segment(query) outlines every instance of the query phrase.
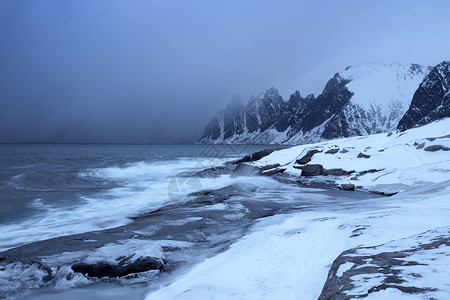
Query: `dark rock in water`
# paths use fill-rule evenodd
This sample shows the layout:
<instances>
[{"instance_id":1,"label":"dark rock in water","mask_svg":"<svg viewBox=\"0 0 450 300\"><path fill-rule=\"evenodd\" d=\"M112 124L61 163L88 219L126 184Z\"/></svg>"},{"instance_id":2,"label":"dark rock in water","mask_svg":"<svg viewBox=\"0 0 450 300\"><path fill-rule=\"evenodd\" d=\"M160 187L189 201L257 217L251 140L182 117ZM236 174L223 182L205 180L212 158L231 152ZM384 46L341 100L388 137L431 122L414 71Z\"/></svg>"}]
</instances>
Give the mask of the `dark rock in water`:
<instances>
[{"instance_id":1,"label":"dark rock in water","mask_svg":"<svg viewBox=\"0 0 450 300\"><path fill-rule=\"evenodd\" d=\"M264 157L270 154L275 151L284 149L287 147L276 147L278 148L274 148L262 150L245 156L243 158L232 162L234 164L238 164L247 162L251 162L259 160Z\"/></svg>"},{"instance_id":2,"label":"dark rock in water","mask_svg":"<svg viewBox=\"0 0 450 300\"><path fill-rule=\"evenodd\" d=\"M222 203L227 200L231 197L239 194L242 189L239 185L232 184L218 189L212 190L204 190L188 194L189 197L195 197L188 202L195 205L195 207L209 205L213 205L218 203ZM179 207L175 204L174 206ZM254 189L249 189L252 190Z\"/></svg>"},{"instance_id":3,"label":"dark rock in water","mask_svg":"<svg viewBox=\"0 0 450 300\"><path fill-rule=\"evenodd\" d=\"M349 173L340 168L336 168L334 169L328 169L325 171L325 175L330 176L341 176L346 175Z\"/></svg>"},{"instance_id":4,"label":"dark rock in water","mask_svg":"<svg viewBox=\"0 0 450 300\"><path fill-rule=\"evenodd\" d=\"M348 149L344 148L341 150L341 153L345 153L349 152Z\"/></svg>"},{"instance_id":5,"label":"dark rock in water","mask_svg":"<svg viewBox=\"0 0 450 300\"><path fill-rule=\"evenodd\" d=\"M296 161L297 164L306 164L310 162L312 158L312 156L316 154L317 153L321 153L322 151L315 149L311 150L309 150L306 155L301 158L297 160Z\"/></svg>"},{"instance_id":6,"label":"dark rock in water","mask_svg":"<svg viewBox=\"0 0 450 300\"><path fill-rule=\"evenodd\" d=\"M246 176L254 176L261 175L261 170L255 166L250 165L242 163L239 163L233 171L231 175L231 177Z\"/></svg>"},{"instance_id":7,"label":"dark rock in water","mask_svg":"<svg viewBox=\"0 0 450 300\"><path fill-rule=\"evenodd\" d=\"M364 153L359 153L357 157L358 158L366 158L366 159L370 158L370 155L362 154Z\"/></svg>"},{"instance_id":8,"label":"dark rock in water","mask_svg":"<svg viewBox=\"0 0 450 300\"><path fill-rule=\"evenodd\" d=\"M324 169L322 165L318 164L310 164L303 166L303 168L301 174L301 176L314 176L325 175Z\"/></svg>"},{"instance_id":9,"label":"dark rock in water","mask_svg":"<svg viewBox=\"0 0 450 300\"><path fill-rule=\"evenodd\" d=\"M336 154L339 150L339 148L334 148L332 149L331 149L325 152L325 154Z\"/></svg>"},{"instance_id":10,"label":"dark rock in water","mask_svg":"<svg viewBox=\"0 0 450 300\"><path fill-rule=\"evenodd\" d=\"M341 184L341 188L344 190L355 190L355 185L353 184Z\"/></svg>"},{"instance_id":11,"label":"dark rock in water","mask_svg":"<svg viewBox=\"0 0 450 300\"><path fill-rule=\"evenodd\" d=\"M411 128L424 125L450 116L450 62L444 61L439 64L431 70L431 71L424 79L414 94L414 95L409 108L398 124L397 129L404 131Z\"/></svg>"},{"instance_id":12,"label":"dark rock in water","mask_svg":"<svg viewBox=\"0 0 450 300\"><path fill-rule=\"evenodd\" d=\"M450 148L447 147L442 145L430 145L432 146L425 147L424 150L425 151L433 152L441 150L446 151L450 151Z\"/></svg>"},{"instance_id":13,"label":"dark rock in water","mask_svg":"<svg viewBox=\"0 0 450 300\"><path fill-rule=\"evenodd\" d=\"M117 264L113 264L106 262L99 262L94 264L80 263L75 264L71 267L73 271L79 273L92 277L102 278L105 277L111 278L122 277L130 274L139 273L151 270L157 270L161 271L164 267L164 263L162 260L150 257L146 257L144 258L140 258L130 263L127 259L122 260Z\"/></svg>"},{"instance_id":14,"label":"dark rock in water","mask_svg":"<svg viewBox=\"0 0 450 300\"><path fill-rule=\"evenodd\" d=\"M185 176L187 177L198 177L202 178L209 177L216 177L225 174L229 174L231 171L229 167L228 168L225 166L215 166L217 167L213 167L205 169L201 171L196 172L192 174L185 173L189 176ZM180 174L183 175L185 174Z\"/></svg>"}]
</instances>

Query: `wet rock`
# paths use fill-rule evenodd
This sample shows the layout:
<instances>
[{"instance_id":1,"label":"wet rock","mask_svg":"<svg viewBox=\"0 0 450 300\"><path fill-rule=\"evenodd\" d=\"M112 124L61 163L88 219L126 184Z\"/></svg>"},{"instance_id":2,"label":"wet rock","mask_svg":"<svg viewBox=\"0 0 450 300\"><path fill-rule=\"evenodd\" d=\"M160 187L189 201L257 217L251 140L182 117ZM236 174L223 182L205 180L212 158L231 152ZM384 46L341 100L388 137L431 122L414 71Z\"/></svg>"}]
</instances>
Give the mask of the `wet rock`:
<instances>
[{"instance_id":1,"label":"wet rock","mask_svg":"<svg viewBox=\"0 0 450 300\"><path fill-rule=\"evenodd\" d=\"M121 260L118 264L114 264L107 262L99 262L94 264L80 263L75 264L71 267L74 272L80 273L90 277L94 277L101 278L106 277L110 278L123 277L130 274L139 273L151 270L157 270L161 271L165 265L163 260L151 257L146 257L144 258L140 258L130 263L127 259Z\"/></svg>"},{"instance_id":2,"label":"wet rock","mask_svg":"<svg viewBox=\"0 0 450 300\"><path fill-rule=\"evenodd\" d=\"M370 158L370 155L365 154L361 153L359 153L357 157L358 158L366 158L366 159Z\"/></svg>"},{"instance_id":3,"label":"wet rock","mask_svg":"<svg viewBox=\"0 0 450 300\"><path fill-rule=\"evenodd\" d=\"M322 151L315 149L311 150L309 150L306 155L301 158L297 160L296 161L297 164L306 164L310 162L312 158L312 156L316 154L317 153L321 153Z\"/></svg>"},{"instance_id":4,"label":"wet rock","mask_svg":"<svg viewBox=\"0 0 450 300\"><path fill-rule=\"evenodd\" d=\"M341 150L341 153L345 153L349 152L348 149L344 148Z\"/></svg>"},{"instance_id":5,"label":"wet rock","mask_svg":"<svg viewBox=\"0 0 450 300\"><path fill-rule=\"evenodd\" d=\"M185 176L188 177L198 177L202 178L209 177L217 177L224 174L229 174L231 171L229 167L223 166L215 166L217 167L213 167L205 169L201 171L196 172L192 174L184 173L182 175L186 174L190 176Z\"/></svg>"},{"instance_id":6,"label":"wet rock","mask_svg":"<svg viewBox=\"0 0 450 300\"><path fill-rule=\"evenodd\" d=\"M358 173L358 175L362 176L363 175L367 174L368 173L374 173L385 170L383 169L368 169L370 170L365 170Z\"/></svg>"},{"instance_id":7,"label":"wet rock","mask_svg":"<svg viewBox=\"0 0 450 300\"><path fill-rule=\"evenodd\" d=\"M287 148L288 147L276 147L278 148L274 148L262 150L245 156L241 159L231 162L233 164L238 164L247 162L251 162L259 160L264 157L270 154L275 151L280 150Z\"/></svg>"},{"instance_id":8,"label":"wet rock","mask_svg":"<svg viewBox=\"0 0 450 300\"><path fill-rule=\"evenodd\" d=\"M425 142L422 143L417 145L416 149L420 149L424 148L425 144Z\"/></svg>"},{"instance_id":9,"label":"wet rock","mask_svg":"<svg viewBox=\"0 0 450 300\"><path fill-rule=\"evenodd\" d=\"M353 184L341 184L341 188L344 190L355 190L355 185Z\"/></svg>"},{"instance_id":10,"label":"wet rock","mask_svg":"<svg viewBox=\"0 0 450 300\"><path fill-rule=\"evenodd\" d=\"M334 149L329 149L329 150L324 153L326 154L335 154L341 149L337 148L332 148Z\"/></svg>"},{"instance_id":11,"label":"wet rock","mask_svg":"<svg viewBox=\"0 0 450 300\"><path fill-rule=\"evenodd\" d=\"M324 169L322 165L318 164L310 164L303 166L303 168L301 174L301 176L314 176L325 175Z\"/></svg>"},{"instance_id":12,"label":"wet rock","mask_svg":"<svg viewBox=\"0 0 450 300\"><path fill-rule=\"evenodd\" d=\"M272 169L265 171L262 172L263 175L270 176L281 173L285 173L283 172L286 171L286 168L275 168L273 169Z\"/></svg>"},{"instance_id":13,"label":"wet rock","mask_svg":"<svg viewBox=\"0 0 450 300\"><path fill-rule=\"evenodd\" d=\"M236 167L232 172L231 177L246 176L254 176L261 175L261 171L258 167L242 163L241 163L236 166Z\"/></svg>"},{"instance_id":14,"label":"wet rock","mask_svg":"<svg viewBox=\"0 0 450 300\"><path fill-rule=\"evenodd\" d=\"M372 193L381 195L386 196L392 196L398 194L398 192L387 192L383 191L371 190L373 191L369 191Z\"/></svg>"},{"instance_id":15,"label":"wet rock","mask_svg":"<svg viewBox=\"0 0 450 300\"><path fill-rule=\"evenodd\" d=\"M260 170L264 171L276 168L280 166L280 164L278 163L274 164L267 165L260 167Z\"/></svg>"},{"instance_id":16,"label":"wet rock","mask_svg":"<svg viewBox=\"0 0 450 300\"><path fill-rule=\"evenodd\" d=\"M425 151L433 152L441 150L446 151L450 151L450 148L447 147L442 145L430 145L432 146L425 147L424 150Z\"/></svg>"}]
</instances>

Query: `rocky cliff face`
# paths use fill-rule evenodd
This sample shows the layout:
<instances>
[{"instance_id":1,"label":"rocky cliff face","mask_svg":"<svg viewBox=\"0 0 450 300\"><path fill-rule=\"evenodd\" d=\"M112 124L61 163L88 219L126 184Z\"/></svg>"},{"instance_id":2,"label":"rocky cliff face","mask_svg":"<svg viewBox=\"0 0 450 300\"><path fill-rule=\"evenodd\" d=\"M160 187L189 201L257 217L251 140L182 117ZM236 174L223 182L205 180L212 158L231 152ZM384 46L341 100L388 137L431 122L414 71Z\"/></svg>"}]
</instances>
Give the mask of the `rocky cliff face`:
<instances>
[{"instance_id":1,"label":"rocky cliff face","mask_svg":"<svg viewBox=\"0 0 450 300\"><path fill-rule=\"evenodd\" d=\"M397 128L403 131L408 129L426 124L446 117L450 117L450 62L445 61L436 66L432 70L425 78L420 85L416 92L415 92L408 110L400 121Z\"/></svg>"},{"instance_id":2,"label":"rocky cliff face","mask_svg":"<svg viewBox=\"0 0 450 300\"><path fill-rule=\"evenodd\" d=\"M342 72L334 75L328 82L323 91L317 98L312 95L303 98L297 90L285 102L274 87L259 96L251 98L246 106L242 105L242 100L234 99L225 110L218 113L206 127L199 143L242 143L265 144L297 144L315 142L323 140L360 135L365 135L383 132L395 129L400 119L407 110L415 90L431 69L416 64L404 66L398 64L386 65L366 64L348 68Z\"/></svg>"}]
</instances>

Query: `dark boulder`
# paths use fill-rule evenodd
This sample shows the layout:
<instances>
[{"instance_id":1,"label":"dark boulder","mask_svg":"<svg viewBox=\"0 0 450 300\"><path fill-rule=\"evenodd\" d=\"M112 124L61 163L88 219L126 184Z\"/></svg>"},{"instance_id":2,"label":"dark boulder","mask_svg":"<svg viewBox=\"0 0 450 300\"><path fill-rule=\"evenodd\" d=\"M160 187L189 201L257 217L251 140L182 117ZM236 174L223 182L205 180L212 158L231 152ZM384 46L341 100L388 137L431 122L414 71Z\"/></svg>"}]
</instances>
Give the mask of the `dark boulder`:
<instances>
[{"instance_id":1,"label":"dark boulder","mask_svg":"<svg viewBox=\"0 0 450 300\"><path fill-rule=\"evenodd\" d=\"M301 158L297 160L296 161L297 164L306 164L310 162L312 158L312 156L316 154L317 153L321 153L322 151L315 149L311 150L309 150L306 155Z\"/></svg>"},{"instance_id":2,"label":"dark boulder","mask_svg":"<svg viewBox=\"0 0 450 300\"><path fill-rule=\"evenodd\" d=\"M385 170L383 169L368 169L370 170L365 170L358 173L359 176L366 175L364 174L370 173L374 173Z\"/></svg>"},{"instance_id":3,"label":"dark boulder","mask_svg":"<svg viewBox=\"0 0 450 300\"><path fill-rule=\"evenodd\" d=\"M262 172L262 174L266 176L270 176L281 173L285 173L283 172L286 171L286 168L272 168L274 169L267 170Z\"/></svg>"},{"instance_id":4,"label":"dark boulder","mask_svg":"<svg viewBox=\"0 0 450 300\"><path fill-rule=\"evenodd\" d=\"M355 190L355 185L353 184L341 184L341 188L344 190Z\"/></svg>"},{"instance_id":5,"label":"dark boulder","mask_svg":"<svg viewBox=\"0 0 450 300\"><path fill-rule=\"evenodd\" d=\"M230 163L237 164L248 162L251 162L259 160L264 157L270 154L275 151L281 150L286 148L288 147L276 147L278 148L265 149L245 156L241 159L232 162Z\"/></svg>"},{"instance_id":6,"label":"dark boulder","mask_svg":"<svg viewBox=\"0 0 450 300\"><path fill-rule=\"evenodd\" d=\"M446 151L450 151L450 148L446 147L447 146L437 145L430 145L432 146L425 147L424 150L425 151L433 152L441 150Z\"/></svg>"},{"instance_id":7,"label":"dark boulder","mask_svg":"<svg viewBox=\"0 0 450 300\"><path fill-rule=\"evenodd\" d=\"M329 150L324 153L326 154L335 154L341 149L337 148L331 148L333 149L329 149Z\"/></svg>"},{"instance_id":8,"label":"dark boulder","mask_svg":"<svg viewBox=\"0 0 450 300\"><path fill-rule=\"evenodd\" d=\"M188 173L184 173L180 175L182 175L186 174L187 176L185 177L197 177L201 178L216 177L226 174L230 174L231 170L230 171L230 166L215 166L217 167L213 167L202 170L192 174Z\"/></svg>"},{"instance_id":9,"label":"dark boulder","mask_svg":"<svg viewBox=\"0 0 450 300\"><path fill-rule=\"evenodd\" d=\"M417 145L416 149L420 149L424 148L425 144L424 142L422 143Z\"/></svg>"},{"instance_id":10,"label":"dark boulder","mask_svg":"<svg viewBox=\"0 0 450 300\"><path fill-rule=\"evenodd\" d=\"M117 264L113 264L108 262L104 262L104 261L93 264L79 263L72 265L72 271L83 274L92 277L102 278L104 277L113 278L126 276L130 274L139 273L151 270L157 270L161 271L164 266L164 261L155 258L149 257L140 258L130 263L127 259L121 261Z\"/></svg>"},{"instance_id":11,"label":"dark boulder","mask_svg":"<svg viewBox=\"0 0 450 300\"><path fill-rule=\"evenodd\" d=\"M365 154L361 153L359 153L357 157L358 158L366 158L366 159L370 158L370 155Z\"/></svg>"},{"instance_id":12,"label":"dark boulder","mask_svg":"<svg viewBox=\"0 0 450 300\"><path fill-rule=\"evenodd\" d=\"M269 176L274 175L279 173L283 173L286 169L287 168L279 168L281 164L277 163L276 164L272 164L263 166L259 168L261 170L262 174L262 175Z\"/></svg>"},{"instance_id":13,"label":"dark boulder","mask_svg":"<svg viewBox=\"0 0 450 300\"><path fill-rule=\"evenodd\" d=\"M325 175L330 176L341 176L346 175L349 173L340 168L335 168L333 169L328 169L325 171Z\"/></svg>"},{"instance_id":14,"label":"dark boulder","mask_svg":"<svg viewBox=\"0 0 450 300\"><path fill-rule=\"evenodd\" d=\"M305 165L302 170L301 175L302 176L314 176L325 175L325 171L322 165L318 164L312 164L308 165Z\"/></svg>"},{"instance_id":15,"label":"dark boulder","mask_svg":"<svg viewBox=\"0 0 450 300\"><path fill-rule=\"evenodd\" d=\"M276 168L280 166L280 164L278 163L274 164L267 165L260 167L261 170L264 171Z\"/></svg>"},{"instance_id":16,"label":"dark boulder","mask_svg":"<svg viewBox=\"0 0 450 300\"><path fill-rule=\"evenodd\" d=\"M246 176L254 176L261 175L261 171L258 167L242 163L241 163L236 166L236 167L232 172L231 177Z\"/></svg>"}]
</instances>

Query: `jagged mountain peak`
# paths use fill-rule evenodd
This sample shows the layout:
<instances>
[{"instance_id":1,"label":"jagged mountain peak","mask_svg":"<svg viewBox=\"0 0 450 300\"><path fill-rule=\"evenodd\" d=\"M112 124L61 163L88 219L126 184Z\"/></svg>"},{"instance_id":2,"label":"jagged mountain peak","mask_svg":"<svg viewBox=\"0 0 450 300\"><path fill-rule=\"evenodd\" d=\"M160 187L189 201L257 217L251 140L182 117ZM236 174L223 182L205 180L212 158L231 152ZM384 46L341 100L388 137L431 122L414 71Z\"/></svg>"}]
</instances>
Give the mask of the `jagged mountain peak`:
<instances>
[{"instance_id":1,"label":"jagged mountain peak","mask_svg":"<svg viewBox=\"0 0 450 300\"><path fill-rule=\"evenodd\" d=\"M301 94L297 89L292 95L291 93L291 97L301 98Z\"/></svg>"},{"instance_id":2,"label":"jagged mountain peak","mask_svg":"<svg viewBox=\"0 0 450 300\"><path fill-rule=\"evenodd\" d=\"M445 88L447 82L446 81L450 68L450 62L448 61L443 61L437 65L431 70L430 74L426 77L424 81L421 85L433 84L433 83L437 81L441 81Z\"/></svg>"},{"instance_id":3,"label":"jagged mountain peak","mask_svg":"<svg viewBox=\"0 0 450 300\"><path fill-rule=\"evenodd\" d=\"M335 74L327 83L322 93L317 98L312 94L304 98L296 90L285 102L276 88L270 88L257 96L252 96L246 106L231 113L223 113L212 120L208 128L214 128L215 133L204 134L200 142L205 143L275 143L296 144L359 135L365 135L393 130L408 108L414 93L431 68L416 64L404 65L396 63L390 65L384 64L364 64L347 67L344 71ZM445 69L444 62L441 69Z\"/></svg>"},{"instance_id":4,"label":"jagged mountain peak","mask_svg":"<svg viewBox=\"0 0 450 300\"><path fill-rule=\"evenodd\" d=\"M434 67L421 83L419 87L415 92L411 102L409 108L400 121L397 128L403 130L423 125L443 118L450 117L450 63L447 61L443 61Z\"/></svg>"},{"instance_id":5,"label":"jagged mountain peak","mask_svg":"<svg viewBox=\"0 0 450 300\"><path fill-rule=\"evenodd\" d=\"M276 88L272 87L268 89L267 89L265 93L265 96L268 98L275 98L280 96L278 90Z\"/></svg>"}]
</instances>

